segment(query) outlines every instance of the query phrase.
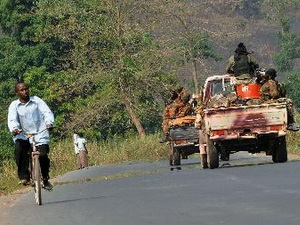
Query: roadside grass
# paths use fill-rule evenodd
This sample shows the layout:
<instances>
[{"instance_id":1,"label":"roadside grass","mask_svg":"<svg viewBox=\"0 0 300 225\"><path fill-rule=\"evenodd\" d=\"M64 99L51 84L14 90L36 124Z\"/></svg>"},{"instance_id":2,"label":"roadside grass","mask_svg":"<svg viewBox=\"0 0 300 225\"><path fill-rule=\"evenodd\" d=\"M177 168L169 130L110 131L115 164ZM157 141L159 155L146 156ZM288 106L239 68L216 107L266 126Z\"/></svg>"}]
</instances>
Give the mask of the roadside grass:
<instances>
[{"instance_id":1,"label":"roadside grass","mask_svg":"<svg viewBox=\"0 0 300 225\"><path fill-rule=\"evenodd\" d=\"M165 159L168 157L168 146L165 144L159 144L159 133L154 135L148 135L143 138L138 137L134 137L122 140L120 139L111 140L103 142L87 142L88 158L89 166L98 166L110 164L114 164L129 161L155 161ZM68 139L61 141L54 146L53 145L50 155L52 162L51 166L52 170L51 171L52 177L62 174L68 171L75 170L77 169L75 152L72 140Z\"/></svg>"},{"instance_id":2,"label":"roadside grass","mask_svg":"<svg viewBox=\"0 0 300 225\"><path fill-rule=\"evenodd\" d=\"M300 131L296 132L288 132L287 137L287 148L289 153L294 154L300 155ZM296 114L295 118L299 125L300 123L300 113L296 113Z\"/></svg>"},{"instance_id":3,"label":"roadside grass","mask_svg":"<svg viewBox=\"0 0 300 225\"><path fill-rule=\"evenodd\" d=\"M287 147L288 153L293 154L300 155L300 131L298 132L288 132L287 137Z\"/></svg>"},{"instance_id":4,"label":"roadside grass","mask_svg":"<svg viewBox=\"0 0 300 225\"><path fill-rule=\"evenodd\" d=\"M140 161L149 162L168 159L168 145L159 143L161 136L158 134L148 135L143 138L137 137L133 137L125 139L117 139L100 142L87 142L88 158L89 166L97 166L120 163L130 161ZM70 139L61 140L55 143L51 143L49 156L51 160L50 176L53 178L63 174L77 169L76 158L74 150L73 139L69 138ZM23 186L18 185L18 180L16 172L16 167L14 161L4 162L2 169L0 167L0 195L11 193L19 189L23 188Z\"/></svg>"}]
</instances>

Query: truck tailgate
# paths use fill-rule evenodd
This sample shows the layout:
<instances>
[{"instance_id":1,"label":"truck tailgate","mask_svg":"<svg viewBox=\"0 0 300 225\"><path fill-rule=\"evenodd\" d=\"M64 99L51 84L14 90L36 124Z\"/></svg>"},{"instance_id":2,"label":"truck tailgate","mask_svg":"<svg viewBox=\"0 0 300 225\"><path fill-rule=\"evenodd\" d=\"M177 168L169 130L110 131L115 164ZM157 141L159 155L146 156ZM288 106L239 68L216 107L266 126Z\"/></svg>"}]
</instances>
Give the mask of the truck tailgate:
<instances>
[{"instance_id":1,"label":"truck tailgate","mask_svg":"<svg viewBox=\"0 0 300 225\"><path fill-rule=\"evenodd\" d=\"M230 137L231 136L241 135L243 133L255 133L257 134L269 132L276 132L285 131L285 127L287 122L287 111L285 103L273 103L271 104L267 104L244 106L231 107L225 108L205 109L203 113L204 113L205 129L207 133ZM212 131L220 131L218 132L214 132Z\"/></svg>"}]
</instances>

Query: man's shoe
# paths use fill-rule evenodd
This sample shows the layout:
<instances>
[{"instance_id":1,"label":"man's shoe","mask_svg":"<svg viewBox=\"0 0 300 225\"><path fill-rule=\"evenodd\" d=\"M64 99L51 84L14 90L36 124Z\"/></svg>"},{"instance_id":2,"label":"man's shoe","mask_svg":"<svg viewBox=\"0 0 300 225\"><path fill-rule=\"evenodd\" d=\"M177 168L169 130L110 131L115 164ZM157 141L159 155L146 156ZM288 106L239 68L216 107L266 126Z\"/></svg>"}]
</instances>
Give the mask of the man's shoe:
<instances>
[{"instance_id":1,"label":"man's shoe","mask_svg":"<svg viewBox=\"0 0 300 225\"><path fill-rule=\"evenodd\" d=\"M43 188L47 190L52 190L53 189L53 185L47 180L44 180L43 183Z\"/></svg>"},{"instance_id":2,"label":"man's shoe","mask_svg":"<svg viewBox=\"0 0 300 225\"><path fill-rule=\"evenodd\" d=\"M25 179L23 179L19 181L18 184L20 184L26 186L31 184L29 180Z\"/></svg>"},{"instance_id":3,"label":"man's shoe","mask_svg":"<svg viewBox=\"0 0 300 225\"><path fill-rule=\"evenodd\" d=\"M292 123L287 126L287 130L294 131L299 131L300 128L298 124L296 123Z\"/></svg>"}]
</instances>

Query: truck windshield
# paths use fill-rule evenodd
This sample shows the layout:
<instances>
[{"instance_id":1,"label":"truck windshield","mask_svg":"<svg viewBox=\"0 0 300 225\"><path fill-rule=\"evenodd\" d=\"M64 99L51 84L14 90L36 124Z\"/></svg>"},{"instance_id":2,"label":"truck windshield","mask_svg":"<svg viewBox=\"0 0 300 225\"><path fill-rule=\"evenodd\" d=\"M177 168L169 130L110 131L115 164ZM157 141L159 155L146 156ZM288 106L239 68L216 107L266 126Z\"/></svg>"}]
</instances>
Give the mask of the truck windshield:
<instances>
[{"instance_id":1,"label":"truck windshield","mask_svg":"<svg viewBox=\"0 0 300 225\"><path fill-rule=\"evenodd\" d=\"M230 80L215 80L214 82L213 80L212 87L212 96L218 94L219 94L225 91L230 93L234 92L234 88L233 85L230 84Z\"/></svg>"}]
</instances>

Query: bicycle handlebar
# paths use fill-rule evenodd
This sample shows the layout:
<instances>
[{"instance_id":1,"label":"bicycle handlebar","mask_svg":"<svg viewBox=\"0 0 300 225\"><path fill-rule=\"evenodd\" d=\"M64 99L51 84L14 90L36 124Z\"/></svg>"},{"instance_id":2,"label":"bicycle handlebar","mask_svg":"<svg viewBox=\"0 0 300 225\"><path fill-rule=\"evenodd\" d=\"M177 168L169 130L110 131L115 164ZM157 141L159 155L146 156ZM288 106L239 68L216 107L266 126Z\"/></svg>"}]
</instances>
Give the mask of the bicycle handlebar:
<instances>
[{"instance_id":1,"label":"bicycle handlebar","mask_svg":"<svg viewBox=\"0 0 300 225\"><path fill-rule=\"evenodd\" d=\"M28 132L24 132L24 130L20 129L18 129L12 132L14 134L12 135L17 135L22 133L29 138L30 138L40 133L41 133L46 130L50 130L51 128L51 130L55 127L51 126L47 126L46 128L34 133Z\"/></svg>"}]
</instances>

